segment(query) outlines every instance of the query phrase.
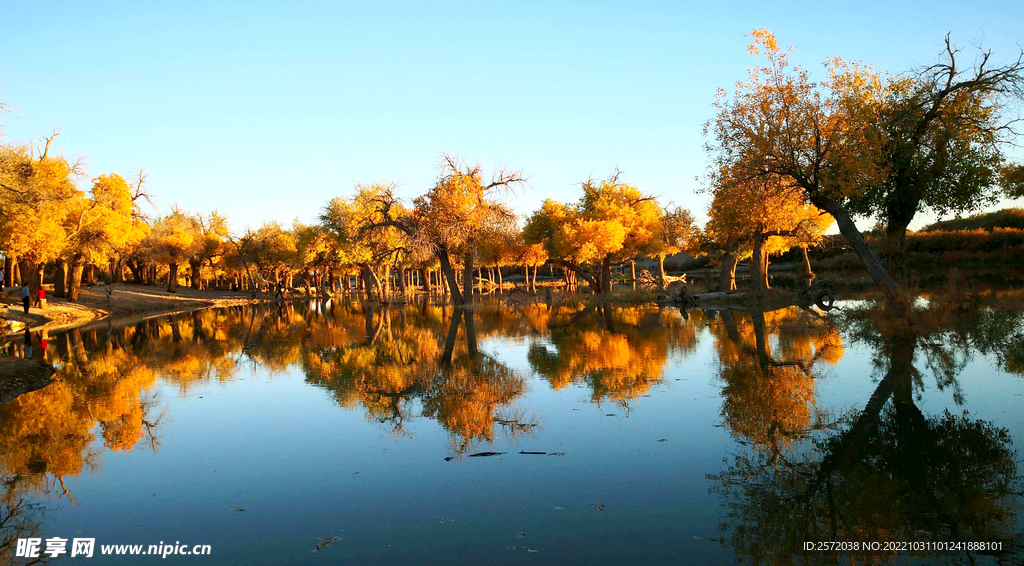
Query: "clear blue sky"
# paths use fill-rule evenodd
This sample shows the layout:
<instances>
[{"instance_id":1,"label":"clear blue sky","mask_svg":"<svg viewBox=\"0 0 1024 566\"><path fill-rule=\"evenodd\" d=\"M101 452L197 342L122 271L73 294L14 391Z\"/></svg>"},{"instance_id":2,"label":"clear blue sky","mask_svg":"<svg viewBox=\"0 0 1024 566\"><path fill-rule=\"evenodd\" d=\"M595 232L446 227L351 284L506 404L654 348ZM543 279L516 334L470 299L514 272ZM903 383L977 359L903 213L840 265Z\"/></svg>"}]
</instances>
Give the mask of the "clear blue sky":
<instances>
[{"instance_id":1,"label":"clear blue sky","mask_svg":"<svg viewBox=\"0 0 1024 566\"><path fill-rule=\"evenodd\" d=\"M703 215L708 198L695 193L706 165L701 127L710 116L715 89L743 78L753 60L745 50L749 30L763 25L797 49L793 61L812 68L836 55L897 71L934 60L948 30L961 45L980 39L1003 62L1017 53L1024 34L1024 3L1020 2L710 2L537 2L393 3L135 2L131 3L3 1L0 13L0 98L18 112L1 118L7 143L22 142L62 127L56 148L69 157L85 157L90 176L112 171L126 174L145 166L161 211L176 203L189 210L226 212L236 230L268 220L312 220L329 197L351 193L355 182L396 181L407 198L422 193L434 183L442 150L489 167L501 164L525 171L531 183L509 199L521 213L529 213L545 198L576 199L580 181L621 167L628 182Z\"/></svg>"}]
</instances>

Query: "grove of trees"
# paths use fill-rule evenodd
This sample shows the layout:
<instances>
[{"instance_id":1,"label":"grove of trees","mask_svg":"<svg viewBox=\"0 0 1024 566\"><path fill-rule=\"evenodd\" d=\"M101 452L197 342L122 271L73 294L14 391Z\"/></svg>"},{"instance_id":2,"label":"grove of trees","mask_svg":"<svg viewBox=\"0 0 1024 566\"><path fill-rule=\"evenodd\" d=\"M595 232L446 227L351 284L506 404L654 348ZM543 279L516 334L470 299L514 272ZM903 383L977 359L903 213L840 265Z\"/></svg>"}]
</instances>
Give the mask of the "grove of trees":
<instances>
[{"instance_id":1,"label":"grove of trees","mask_svg":"<svg viewBox=\"0 0 1024 566\"><path fill-rule=\"evenodd\" d=\"M142 171L128 178L112 172L88 179L82 166L50 151L58 131L40 147L0 145L0 243L8 283L27 282L33 290L50 281L56 295L78 301L81 286L98 280L165 285L170 293L179 287L286 291L301 285L306 294L361 289L379 301L419 289L446 293L455 305L469 303L478 290L504 286L506 274L524 274L525 290L535 292L539 266L547 264L552 278L556 267L569 290L584 282L595 294L608 295L617 279L638 283L637 260L651 260L655 285L666 288L665 257L683 251L707 255L720 266L719 291L735 291L737 262L749 258L752 288L767 290L770 256L795 248L802 250L805 280L814 279L807 252L835 222L877 285L892 301L905 302L907 274L907 227L923 211L956 216L1021 192L1022 167L1009 159L1006 148L1014 141L1015 108L1024 95L1024 55L999 67L984 50L968 62L949 37L936 63L898 74L880 73L871 67L837 58L826 61L822 79L789 62L791 50L781 48L770 31L753 30L750 53L765 60L731 91L721 89L704 132L710 164L704 190L711 196L707 225L700 229L689 211L626 182L618 170L606 178L583 180L579 199L572 203L549 199L525 218L518 218L502 196L526 184L523 173L502 168L492 172L445 154L435 183L409 202L397 197L395 184L357 185L351 194L326 202L313 224L268 222L258 227L232 230L225 214L192 212L177 207L155 216ZM884 230L884 262L855 222L872 218Z\"/></svg>"}]
</instances>

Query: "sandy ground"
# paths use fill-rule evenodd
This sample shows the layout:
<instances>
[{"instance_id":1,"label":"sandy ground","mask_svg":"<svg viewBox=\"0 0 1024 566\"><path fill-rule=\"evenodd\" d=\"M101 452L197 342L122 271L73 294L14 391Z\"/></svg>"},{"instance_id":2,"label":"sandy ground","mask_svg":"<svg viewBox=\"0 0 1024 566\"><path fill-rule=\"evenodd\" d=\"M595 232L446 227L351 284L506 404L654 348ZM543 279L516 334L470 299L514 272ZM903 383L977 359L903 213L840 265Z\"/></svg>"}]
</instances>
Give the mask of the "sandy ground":
<instances>
[{"instance_id":1,"label":"sandy ground","mask_svg":"<svg viewBox=\"0 0 1024 566\"><path fill-rule=\"evenodd\" d=\"M31 308L28 315L24 314L16 289L7 289L3 296L0 315L10 323L12 332L23 332L27 324L30 331L55 331L80 326L108 317L144 319L154 315L193 310L201 308L238 305L269 300L264 294L254 299L249 292L218 291L214 290L202 291L185 288L179 288L177 293L168 293L165 287L128 284L114 284L108 300L107 286L103 285L82 288L79 302L74 303L58 298L49 297L45 309Z\"/></svg>"}]
</instances>

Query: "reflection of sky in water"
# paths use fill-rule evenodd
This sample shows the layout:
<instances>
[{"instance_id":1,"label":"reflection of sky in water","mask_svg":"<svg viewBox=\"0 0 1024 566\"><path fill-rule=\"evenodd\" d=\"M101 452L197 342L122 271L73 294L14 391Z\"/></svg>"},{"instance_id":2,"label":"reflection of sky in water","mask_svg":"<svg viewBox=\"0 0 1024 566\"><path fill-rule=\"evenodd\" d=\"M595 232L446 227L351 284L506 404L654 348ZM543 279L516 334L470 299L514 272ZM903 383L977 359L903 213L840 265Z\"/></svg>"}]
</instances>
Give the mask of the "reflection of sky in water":
<instances>
[{"instance_id":1,"label":"reflection of sky in water","mask_svg":"<svg viewBox=\"0 0 1024 566\"><path fill-rule=\"evenodd\" d=\"M452 436L433 419L420 416L405 421L402 435L366 418L364 408L340 409L330 391L308 384L298 366L273 374L244 361L230 382L202 381L183 388L161 380L153 391L168 414L159 431L159 451L101 452L97 469L66 480L75 502L61 501L47 516L41 536L95 537L98 544L175 542L213 545L214 558L195 558L194 562L226 564L379 563L677 563L681 558L700 563L733 563L732 549L717 541L726 510L707 476L723 471L723 459L741 450L723 421L723 383L718 373L717 337L701 318L694 348L669 350L662 379L624 405L607 398L593 403L591 388L579 381L558 391L531 370L529 346L539 344L555 355L558 347L545 336L481 336L480 349L526 376L525 393L510 404L540 425L512 440L499 432L492 443L474 444L474 449L509 452L503 456L452 459ZM1020 410L1024 378L1001 373L989 357L976 356L958 378L966 403L956 408L950 390L940 391L926 374L918 405L927 417L968 408L972 416L1008 428L1018 450L1024 431ZM870 363L877 354L866 346L845 341L838 365L820 367L813 387L817 407L835 412L863 408L877 385ZM317 538L340 537L337 542L313 554ZM564 452L564 456L517 454L521 451Z\"/></svg>"}]
</instances>

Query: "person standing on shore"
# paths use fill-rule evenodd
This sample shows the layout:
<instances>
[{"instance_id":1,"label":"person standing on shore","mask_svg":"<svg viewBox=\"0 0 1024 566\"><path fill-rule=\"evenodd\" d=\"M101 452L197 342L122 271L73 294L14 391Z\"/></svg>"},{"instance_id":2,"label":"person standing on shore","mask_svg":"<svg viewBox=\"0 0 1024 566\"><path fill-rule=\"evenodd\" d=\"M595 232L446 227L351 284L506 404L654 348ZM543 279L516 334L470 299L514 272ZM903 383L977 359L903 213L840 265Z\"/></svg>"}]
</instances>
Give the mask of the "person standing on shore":
<instances>
[{"instance_id":1,"label":"person standing on shore","mask_svg":"<svg viewBox=\"0 0 1024 566\"><path fill-rule=\"evenodd\" d=\"M43 302L45 299L45 291L44 287L40 286L35 299L35 306L40 309L44 308L43 307Z\"/></svg>"},{"instance_id":2,"label":"person standing on shore","mask_svg":"<svg viewBox=\"0 0 1024 566\"><path fill-rule=\"evenodd\" d=\"M30 297L31 293L27 282L25 282L22 287L20 291L20 297L21 297L25 314L29 314L30 302Z\"/></svg>"},{"instance_id":3,"label":"person standing on shore","mask_svg":"<svg viewBox=\"0 0 1024 566\"><path fill-rule=\"evenodd\" d=\"M0 267L0 291L2 291L5 287L5 276L6 276L5 272L2 267L1 269Z\"/></svg>"}]
</instances>

